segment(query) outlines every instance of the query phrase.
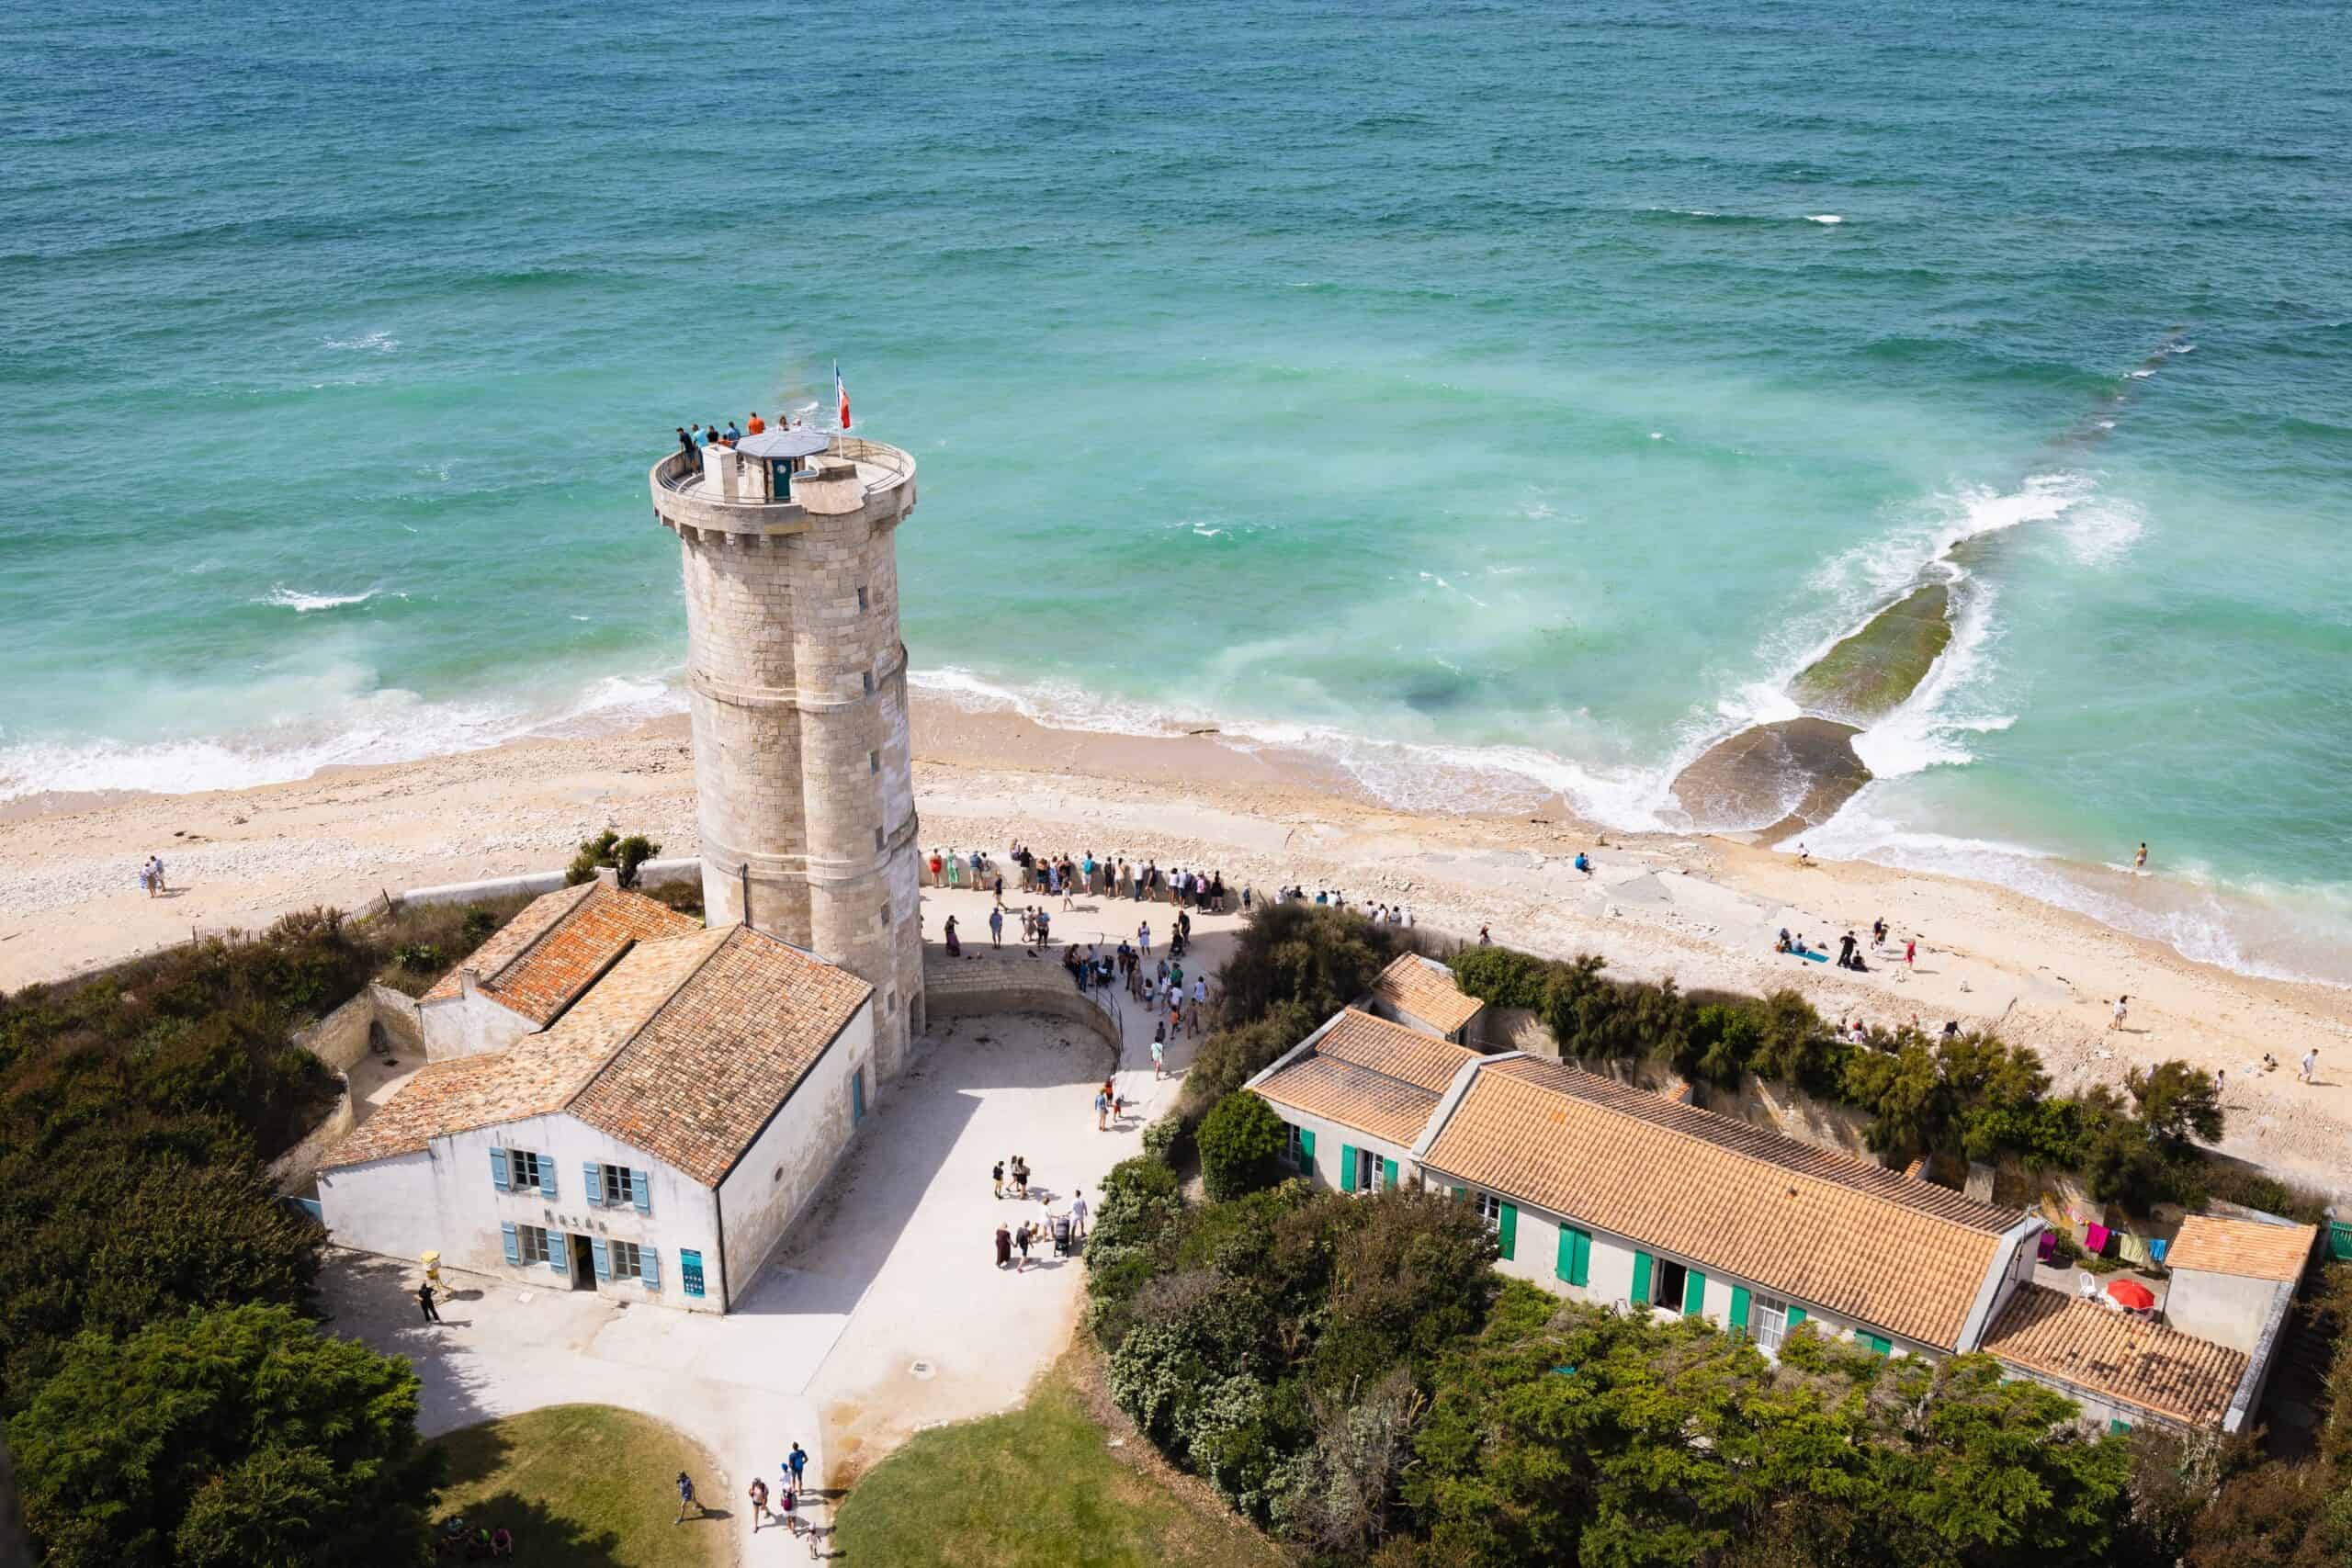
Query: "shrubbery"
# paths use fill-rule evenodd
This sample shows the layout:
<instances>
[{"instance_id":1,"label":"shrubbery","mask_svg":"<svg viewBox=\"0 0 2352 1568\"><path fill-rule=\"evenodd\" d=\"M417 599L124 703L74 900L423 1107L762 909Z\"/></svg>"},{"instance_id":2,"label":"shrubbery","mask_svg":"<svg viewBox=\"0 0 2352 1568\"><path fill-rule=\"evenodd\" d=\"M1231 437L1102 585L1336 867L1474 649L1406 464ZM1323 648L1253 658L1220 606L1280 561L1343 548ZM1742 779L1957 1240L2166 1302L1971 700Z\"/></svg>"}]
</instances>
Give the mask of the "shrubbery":
<instances>
[{"instance_id":1,"label":"shrubbery","mask_svg":"<svg viewBox=\"0 0 2352 1568\"><path fill-rule=\"evenodd\" d=\"M1286 1139L1286 1124L1271 1107L1255 1094L1238 1089L1219 1101L1202 1123L1196 1137L1204 1190L1213 1200L1232 1199L1270 1185L1281 1179Z\"/></svg>"}]
</instances>

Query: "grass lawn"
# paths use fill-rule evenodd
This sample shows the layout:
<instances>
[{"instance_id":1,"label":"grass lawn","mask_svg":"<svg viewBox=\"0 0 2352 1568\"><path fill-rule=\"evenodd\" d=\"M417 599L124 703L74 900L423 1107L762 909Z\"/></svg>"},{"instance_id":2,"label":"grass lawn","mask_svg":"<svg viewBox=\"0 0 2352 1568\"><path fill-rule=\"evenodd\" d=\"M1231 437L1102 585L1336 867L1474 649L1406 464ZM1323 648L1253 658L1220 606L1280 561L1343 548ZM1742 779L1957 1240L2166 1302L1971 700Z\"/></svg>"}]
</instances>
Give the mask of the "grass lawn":
<instances>
[{"instance_id":1,"label":"grass lawn","mask_svg":"<svg viewBox=\"0 0 2352 1568\"><path fill-rule=\"evenodd\" d=\"M1156 1568L1168 1564L1216 1564L1222 1568L1276 1568L1288 1558L1208 1496L1159 1478L1147 1444L1132 1436L1122 1450L1107 1447L1112 1435L1091 1411L1080 1357L1073 1353L1048 1373L1025 1406L1006 1415L922 1432L858 1479L838 1508L835 1545L852 1563L968 1568L1043 1568L1081 1563L1091 1568Z\"/></svg>"},{"instance_id":2,"label":"grass lawn","mask_svg":"<svg viewBox=\"0 0 2352 1568\"><path fill-rule=\"evenodd\" d=\"M607 1405L558 1405L454 1431L437 1440L451 1461L448 1484L435 1524L453 1516L514 1533L519 1563L561 1563L572 1568L717 1568L734 1560L727 1498L728 1485L707 1454L684 1435L652 1418ZM682 1469L693 1475L697 1493L716 1510L708 1521L678 1524L674 1478Z\"/></svg>"}]
</instances>

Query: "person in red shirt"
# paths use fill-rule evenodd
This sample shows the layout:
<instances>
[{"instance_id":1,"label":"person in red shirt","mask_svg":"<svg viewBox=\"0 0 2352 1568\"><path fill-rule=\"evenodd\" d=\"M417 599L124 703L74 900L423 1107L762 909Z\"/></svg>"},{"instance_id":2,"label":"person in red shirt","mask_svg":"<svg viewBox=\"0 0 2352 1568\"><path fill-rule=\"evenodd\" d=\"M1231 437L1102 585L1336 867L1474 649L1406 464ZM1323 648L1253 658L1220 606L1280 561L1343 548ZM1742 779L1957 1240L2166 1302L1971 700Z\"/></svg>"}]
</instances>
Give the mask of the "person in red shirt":
<instances>
[{"instance_id":1,"label":"person in red shirt","mask_svg":"<svg viewBox=\"0 0 2352 1568\"><path fill-rule=\"evenodd\" d=\"M765 426L761 417L755 410L750 413L745 428L746 434L758 434L763 433Z\"/></svg>"}]
</instances>

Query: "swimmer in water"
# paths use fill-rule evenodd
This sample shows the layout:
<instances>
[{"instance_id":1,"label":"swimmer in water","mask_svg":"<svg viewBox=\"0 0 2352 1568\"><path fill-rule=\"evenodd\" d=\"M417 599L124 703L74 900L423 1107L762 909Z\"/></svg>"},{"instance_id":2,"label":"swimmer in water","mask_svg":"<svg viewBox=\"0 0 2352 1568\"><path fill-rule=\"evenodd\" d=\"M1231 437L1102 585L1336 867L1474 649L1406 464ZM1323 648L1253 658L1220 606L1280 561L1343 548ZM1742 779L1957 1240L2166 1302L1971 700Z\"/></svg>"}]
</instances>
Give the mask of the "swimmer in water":
<instances>
[{"instance_id":1,"label":"swimmer in water","mask_svg":"<svg viewBox=\"0 0 2352 1568\"><path fill-rule=\"evenodd\" d=\"M2148 846L2143 840L2139 846L2135 858L2134 866L2135 873L2144 873L2148 856Z\"/></svg>"}]
</instances>

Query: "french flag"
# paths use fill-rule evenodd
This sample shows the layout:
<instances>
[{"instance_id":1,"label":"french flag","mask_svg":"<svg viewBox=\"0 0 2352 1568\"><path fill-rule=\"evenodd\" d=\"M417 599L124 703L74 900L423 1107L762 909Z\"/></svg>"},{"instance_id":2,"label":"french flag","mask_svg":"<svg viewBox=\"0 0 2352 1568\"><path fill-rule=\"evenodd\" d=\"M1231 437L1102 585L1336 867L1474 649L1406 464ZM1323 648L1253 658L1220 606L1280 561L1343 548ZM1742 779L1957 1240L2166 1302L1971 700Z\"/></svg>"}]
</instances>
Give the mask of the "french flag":
<instances>
[{"instance_id":1,"label":"french flag","mask_svg":"<svg viewBox=\"0 0 2352 1568\"><path fill-rule=\"evenodd\" d=\"M839 367L838 361L834 361L834 369L838 409L839 427L845 431L850 428L852 421L850 400Z\"/></svg>"}]
</instances>

